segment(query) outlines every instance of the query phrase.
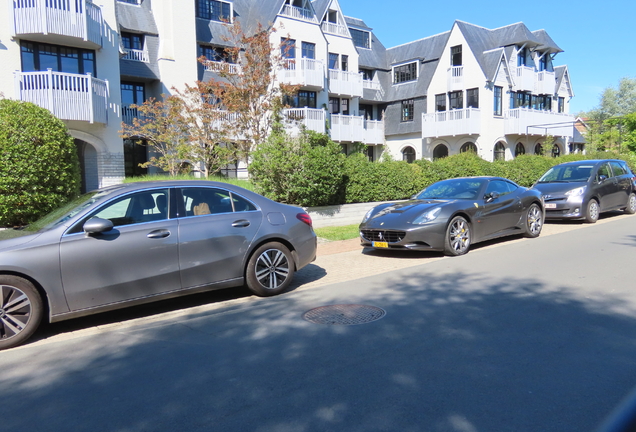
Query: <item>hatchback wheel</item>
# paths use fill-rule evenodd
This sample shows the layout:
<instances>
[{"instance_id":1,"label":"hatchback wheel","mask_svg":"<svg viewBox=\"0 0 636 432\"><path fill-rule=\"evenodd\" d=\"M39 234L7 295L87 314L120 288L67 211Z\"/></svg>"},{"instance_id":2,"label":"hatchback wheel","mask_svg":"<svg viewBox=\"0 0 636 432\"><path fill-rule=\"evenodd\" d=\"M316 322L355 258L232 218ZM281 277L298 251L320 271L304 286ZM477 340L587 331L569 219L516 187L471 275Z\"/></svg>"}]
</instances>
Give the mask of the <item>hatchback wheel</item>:
<instances>
[{"instance_id":1,"label":"hatchback wheel","mask_svg":"<svg viewBox=\"0 0 636 432\"><path fill-rule=\"evenodd\" d=\"M277 242L272 242L263 245L256 250L251 257L247 265L246 274L246 282L249 289L255 294L259 296L272 296L284 292L288 287L293 277L294 271L294 261L288 248L282 244Z\"/></svg>"},{"instance_id":2,"label":"hatchback wheel","mask_svg":"<svg viewBox=\"0 0 636 432\"><path fill-rule=\"evenodd\" d=\"M630 193L630 194L627 201L627 205L625 209L624 208L625 213L629 214L633 214L636 213L636 194L632 193Z\"/></svg>"},{"instance_id":3,"label":"hatchback wheel","mask_svg":"<svg viewBox=\"0 0 636 432\"><path fill-rule=\"evenodd\" d=\"M42 300L36 288L27 280L14 276L0 276L0 349L6 349L19 345L28 339L35 331L39 325L42 318L43 312Z\"/></svg>"},{"instance_id":4,"label":"hatchback wheel","mask_svg":"<svg viewBox=\"0 0 636 432\"><path fill-rule=\"evenodd\" d=\"M586 206L585 221L588 223L595 223L599 218L600 209L597 201L593 199L591 199L588 203L587 208Z\"/></svg>"},{"instance_id":5,"label":"hatchback wheel","mask_svg":"<svg viewBox=\"0 0 636 432\"><path fill-rule=\"evenodd\" d=\"M466 219L460 216L457 216L452 219L447 228L444 253L451 256L458 256L467 253L470 247L471 241L471 235L470 226Z\"/></svg>"},{"instance_id":6,"label":"hatchback wheel","mask_svg":"<svg viewBox=\"0 0 636 432\"><path fill-rule=\"evenodd\" d=\"M526 214L526 231L525 236L531 238L535 238L539 236L541 232L543 225L543 213L540 207L534 202L529 208Z\"/></svg>"}]
</instances>

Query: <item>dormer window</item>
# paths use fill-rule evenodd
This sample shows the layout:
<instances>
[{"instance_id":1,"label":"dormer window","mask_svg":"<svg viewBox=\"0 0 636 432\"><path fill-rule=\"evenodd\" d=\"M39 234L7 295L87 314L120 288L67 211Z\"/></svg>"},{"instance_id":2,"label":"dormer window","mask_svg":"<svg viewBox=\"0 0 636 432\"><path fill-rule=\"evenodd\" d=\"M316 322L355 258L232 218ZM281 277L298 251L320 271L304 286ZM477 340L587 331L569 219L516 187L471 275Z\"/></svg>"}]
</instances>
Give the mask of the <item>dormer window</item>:
<instances>
[{"instance_id":1,"label":"dormer window","mask_svg":"<svg viewBox=\"0 0 636 432\"><path fill-rule=\"evenodd\" d=\"M232 3L215 0L196 0L196 14L197 18L207 19L207 20L223 22L231 22L232 12Z\"/></svg>"},{"instance_id":2,"label":"dormer window","mask_svg":"<svg viewBox=\"0 0 636 432\"><path fill-rule=\"evenodd\" d=\"M357 47L368 49L372 48L371 47L370 40L370 32L349 28L349 31L351 35L353 43Z\"/></svg>"},{"instance_id":3,"label":"dormer window","mask_svg":"<svg viewBox=\"0 0 636 432\"><path fill-rule=\"evenodd\" d=\"M526 66L526 60L527 48L524 47L519 50L517 54L518 58L518 66Z\"/></svg>"},{"instance_id":4,"label":"dormer window","mask_svg":"<svg viewBox=\"0 0 636 432\"><path fill-rule=\"evenodd\" d=\"M397 84L417 80L417 61L393 67L394 84Z\"/></svg>"},{"instance_id":5,"label":"dormer window","mask_svg":"<svg viewBox=\"0 0 636 432\"><path fill-rule=\"evenodd\" d=\"M451 66L462 66L462 47L463 46L459 45L457 46L451 47Z\"/></svg>"}]
</instances>

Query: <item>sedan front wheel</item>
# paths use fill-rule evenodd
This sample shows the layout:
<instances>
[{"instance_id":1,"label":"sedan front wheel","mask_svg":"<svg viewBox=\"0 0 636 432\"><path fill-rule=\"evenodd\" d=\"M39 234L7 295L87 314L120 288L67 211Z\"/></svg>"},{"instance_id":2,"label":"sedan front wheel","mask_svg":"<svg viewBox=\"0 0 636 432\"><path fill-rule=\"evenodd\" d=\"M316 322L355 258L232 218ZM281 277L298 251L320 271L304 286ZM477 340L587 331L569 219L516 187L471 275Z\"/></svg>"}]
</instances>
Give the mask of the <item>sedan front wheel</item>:
<instances>
[{"instance_id":1,"label":"sedan front wheel","mask_svg":"<svg viewBox=\"0 0 636 432\"><path fill-rule=\"evenodd\" d=\"M247 265L246 274L246 279L247 287L255 294L259 296L272 296L284 292L290 284L294 274L294 263L290 250L284 245L277 242L272 242L260 246L252 255Z\"/></svg>"},{"instance_id":2,"label":"sedan front wheel","mask_svg":"<svg viewBox=\"0 0 636 432\"><path fill-rule=\"evenodd\" d=\"M458 256L467 253L470 247L471 241L471 233L470 226L467 220L461 216L457 216L452 219L447 228L446 234L444 254L451 256Z\"/></svg>"},{"instance_id":3,"label":"sedan front wheel","mask_svg":"<svg viewBox=\"0 0 636 432\"><path fill-rule=\"evenodd\" d=\"M2 275L0 278L0 350L10 348L19 345L28 339L35 331L39 325L43 315L43 305L41 297L35 287L28 281L19 277L14 276Z\"/></svg>"}]
</instances>

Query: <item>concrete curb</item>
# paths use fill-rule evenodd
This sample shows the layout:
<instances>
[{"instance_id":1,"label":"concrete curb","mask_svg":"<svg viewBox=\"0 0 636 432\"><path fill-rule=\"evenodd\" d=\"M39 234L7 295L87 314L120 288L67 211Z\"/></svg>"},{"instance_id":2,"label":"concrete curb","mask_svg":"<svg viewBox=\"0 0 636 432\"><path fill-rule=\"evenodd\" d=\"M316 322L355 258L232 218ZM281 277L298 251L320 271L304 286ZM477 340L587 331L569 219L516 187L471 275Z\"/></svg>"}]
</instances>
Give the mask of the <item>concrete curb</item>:
<instances>
[{"instance_id":1,"label":"concrete curb","mask_svg":"<svg viewBox=\"0 0 636 432\"><path fill-rule=\"evenodd\" d=\"M311 207L303 208L308 212L312 219L314 228L319 228L331 226L342 226L355 224L359 224L368 210L379 204L390 202L400 202L398 201L386 201L384 202L374 202L347 204L329 206Z\"/></svg>"}]
</instances>

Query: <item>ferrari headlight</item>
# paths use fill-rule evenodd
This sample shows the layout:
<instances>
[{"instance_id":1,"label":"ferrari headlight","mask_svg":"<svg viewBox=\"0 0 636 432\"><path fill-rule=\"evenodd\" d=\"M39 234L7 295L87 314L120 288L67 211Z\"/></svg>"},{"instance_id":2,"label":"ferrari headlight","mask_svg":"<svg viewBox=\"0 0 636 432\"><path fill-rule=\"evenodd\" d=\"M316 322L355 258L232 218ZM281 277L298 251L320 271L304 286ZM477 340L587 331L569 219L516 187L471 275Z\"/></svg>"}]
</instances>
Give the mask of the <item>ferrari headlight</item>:
<instances>
[{"instance_id":1,"label":"ferrari headlight","mask_svg":"<svg viewBox=\"0 0 636 432\"><path fill-rule=\"evenodd\" d=\"M412 223L415 224L424 224L432 221L438 217L441 212L441 207L437 207L435 208L427 211L423 213L415 219L414 219Z\"/></svg>"},{"instance_id":2,"label":"ferrari headlight","mask_svg":"<svg viewBox=\"0 0 636 432\"><path fill-rule=\"evenodd\" d=\"M374 209L374 207L367 212L363 218L362 223L366 222L371 216L372 213Z\"/></svg>"},{"instance_id":3,"label":"ferrari headlight","mask_svg":"<svg viewBox=\"0 0 636 432\"><path fill-rule=\"evenodd\" d=\"M566 192L565 195L565 196L570 197L578 197L584 195L584 194L586 190L587 186L581 186L583 187L579 187Z\"/></svg>"}]
</instances>

